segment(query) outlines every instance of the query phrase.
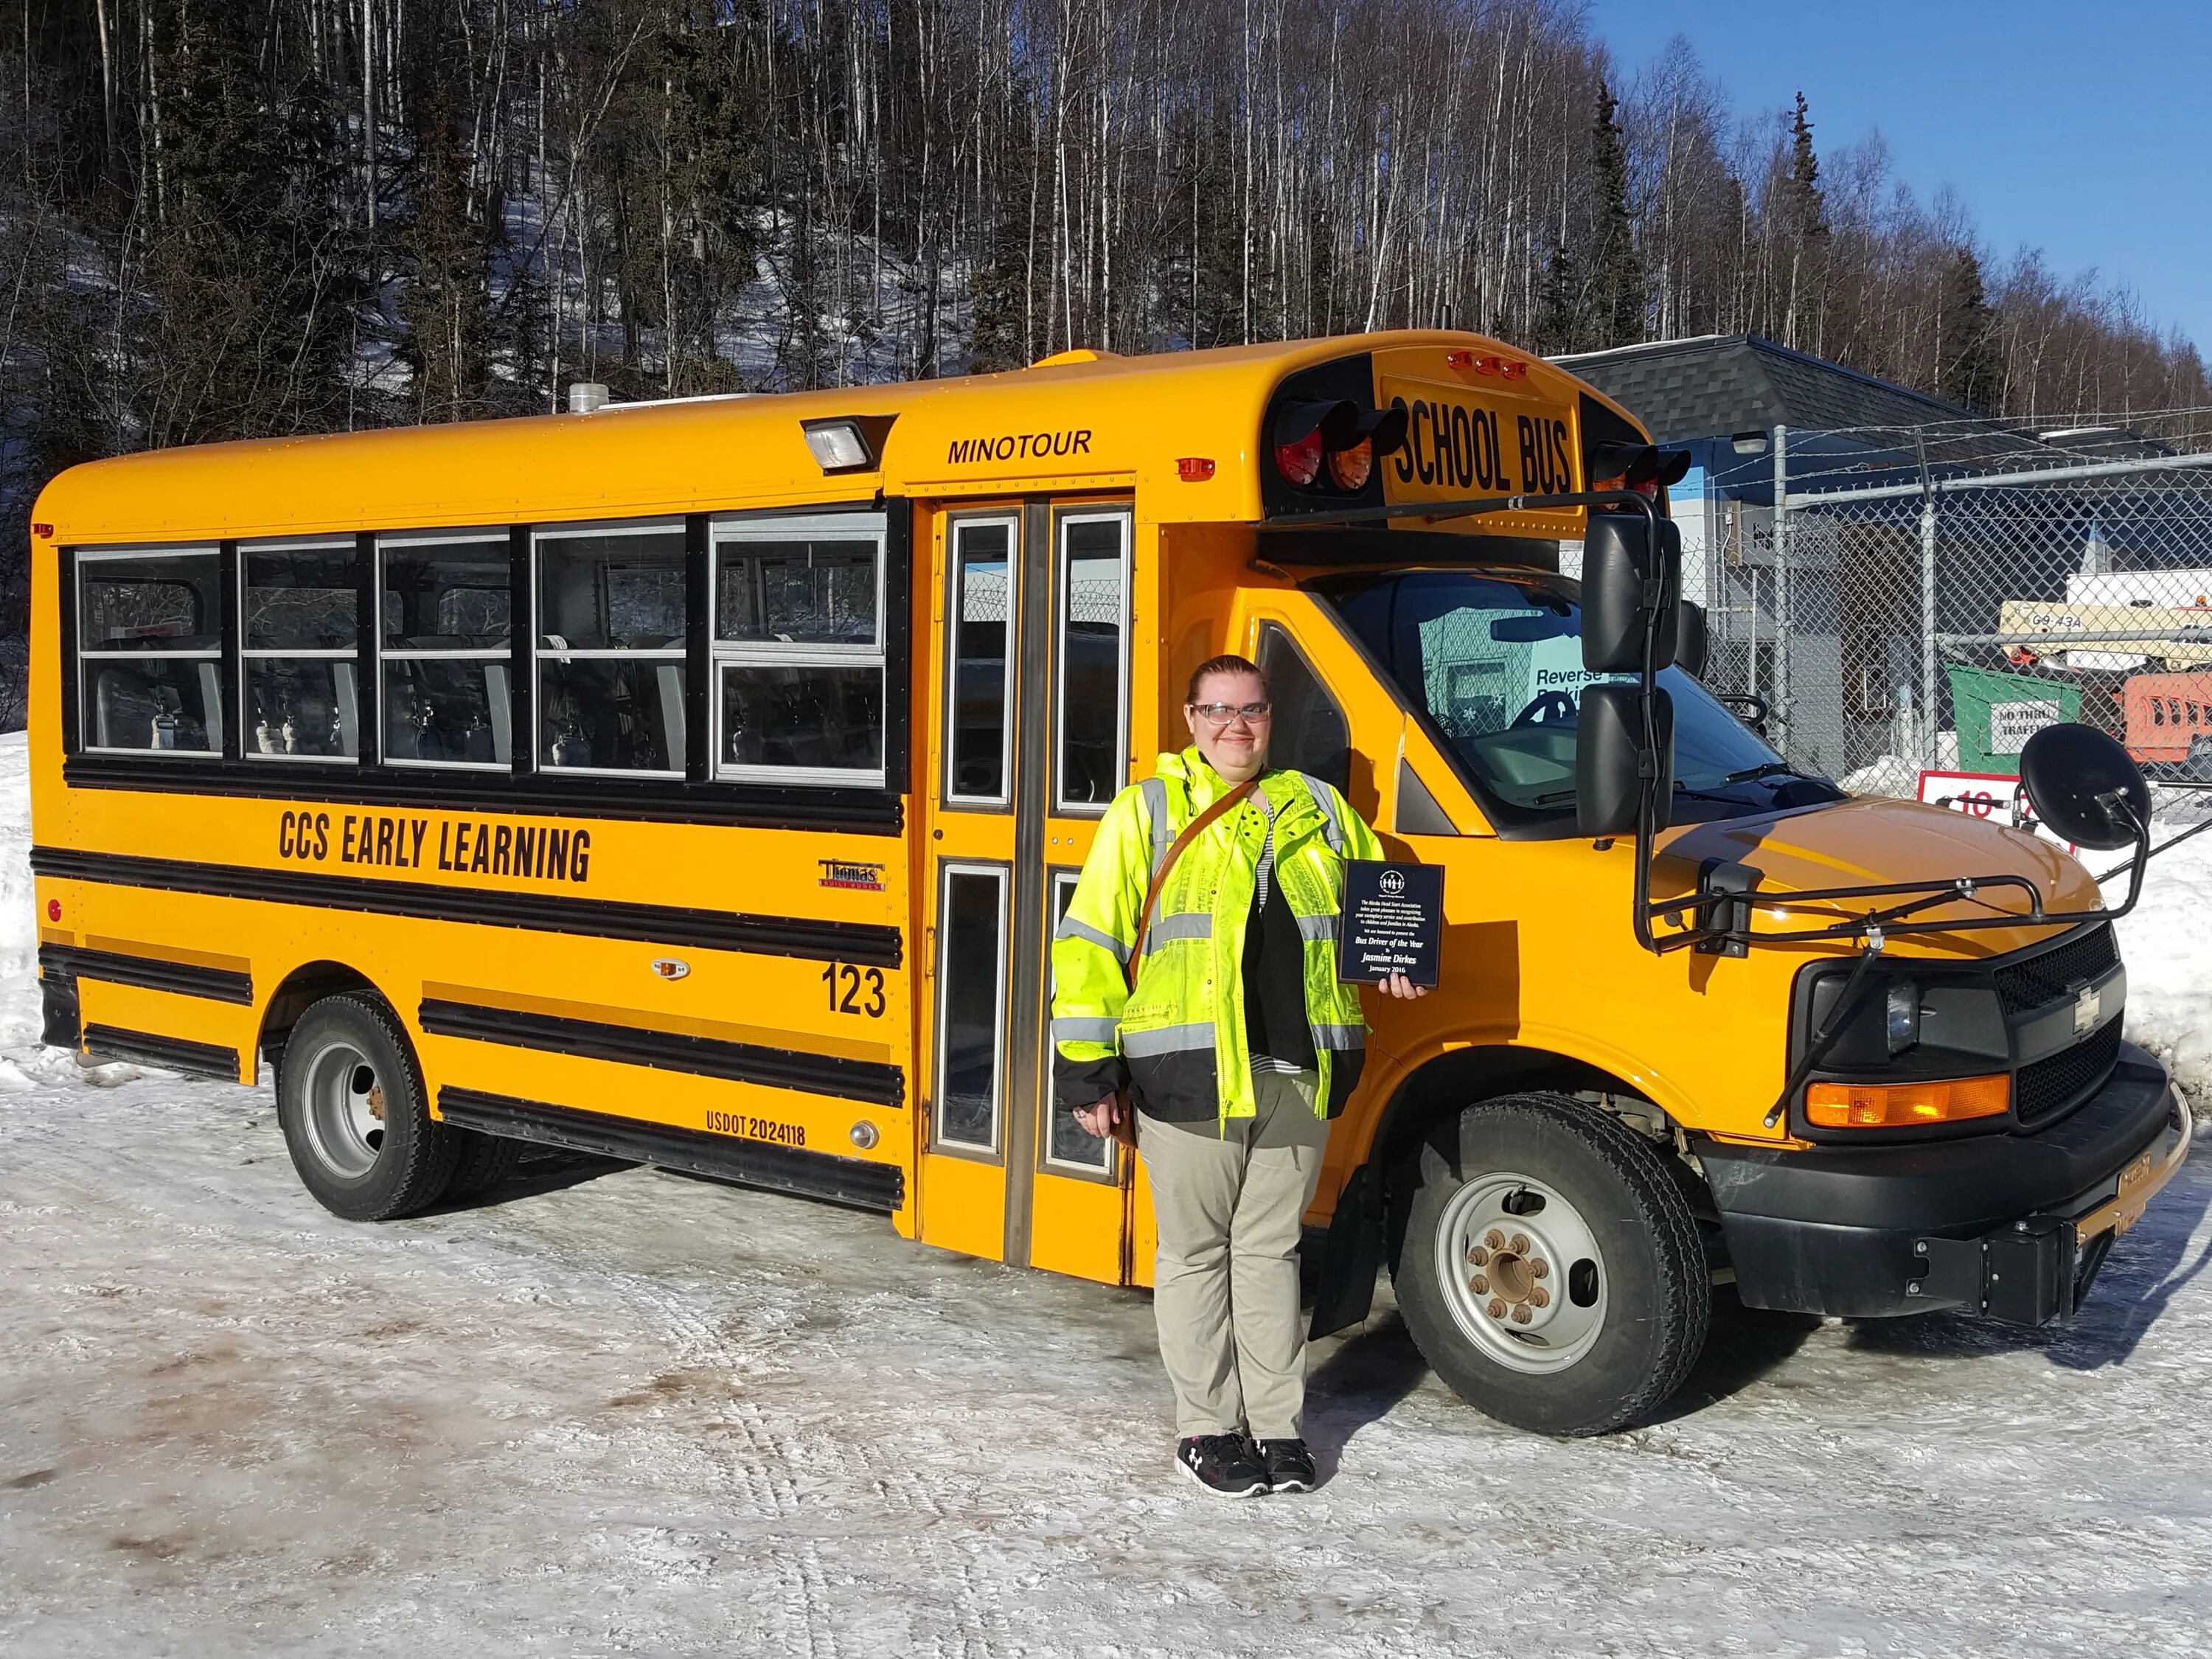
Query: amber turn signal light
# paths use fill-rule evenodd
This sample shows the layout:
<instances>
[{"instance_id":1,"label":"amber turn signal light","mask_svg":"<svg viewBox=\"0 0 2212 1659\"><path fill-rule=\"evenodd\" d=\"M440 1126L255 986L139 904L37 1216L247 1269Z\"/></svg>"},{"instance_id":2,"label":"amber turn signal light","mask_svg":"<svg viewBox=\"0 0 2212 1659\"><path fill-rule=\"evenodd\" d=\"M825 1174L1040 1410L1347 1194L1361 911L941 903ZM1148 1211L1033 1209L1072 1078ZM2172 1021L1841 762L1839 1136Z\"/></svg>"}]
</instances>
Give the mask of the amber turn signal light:
<instances>
[{"instance_id":1,"label":"amber turn signal light","mask_svg":"<svg viewBox=\"0 0 2212 1659\"><path fill-rule=\"evenodd\" d=\"M1815 1083L1806 1092L1806 1114L1810 1124L1825 1127L1901 1127L2002 1115L2009 1104L2009 1077L2002 1073L1974 1078L1877 1085Z\"/></svg>"}]
</instances>

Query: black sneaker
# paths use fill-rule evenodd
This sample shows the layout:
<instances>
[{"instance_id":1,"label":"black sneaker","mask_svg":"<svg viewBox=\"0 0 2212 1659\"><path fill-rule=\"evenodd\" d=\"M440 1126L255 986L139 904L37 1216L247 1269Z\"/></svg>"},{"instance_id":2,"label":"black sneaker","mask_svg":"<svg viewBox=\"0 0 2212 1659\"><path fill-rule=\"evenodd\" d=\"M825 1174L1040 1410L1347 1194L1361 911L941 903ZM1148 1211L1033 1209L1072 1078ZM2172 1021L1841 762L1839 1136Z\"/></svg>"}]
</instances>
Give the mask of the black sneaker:
<instances>
[{"instance_id":1,"label":"black sneaker","mask_svg":"<svg viewBox=\"0 0 2212 1659\"><path fill-rule=\"evenodd\" d=\"M1269 1492L1267 1474L1242 1435L1227 1434L1185 1437L1177 1443L1176 1460L1178 1466L1199 1485L1218 1495L1238 1499Z\"/></svg>"},{"instance_id":2,"label":"black sneaker","mask_svg":"<svg viewBox=\"0 0 2212 1659\"><path fill-rule=\"evenodd\" d=\"M1314 1461L1303 1438L1263 1440L1257 1443L1257 1454L1272 1493L1312 1491L1317 1479Z\"/></svg>"}]
</instances>

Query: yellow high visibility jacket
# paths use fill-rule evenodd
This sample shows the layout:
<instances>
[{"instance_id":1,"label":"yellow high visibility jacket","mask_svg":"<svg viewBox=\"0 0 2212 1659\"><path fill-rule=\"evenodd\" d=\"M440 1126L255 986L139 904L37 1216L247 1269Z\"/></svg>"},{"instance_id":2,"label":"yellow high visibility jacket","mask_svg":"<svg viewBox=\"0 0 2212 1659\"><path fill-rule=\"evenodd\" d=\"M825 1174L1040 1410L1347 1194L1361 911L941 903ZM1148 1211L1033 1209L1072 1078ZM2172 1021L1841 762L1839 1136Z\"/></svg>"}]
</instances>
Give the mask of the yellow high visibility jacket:
<instances>
[{"instance_id":1,"label":"yellow high visibility jacket","mask_svg":"<svg viewBox=\"0 0 2212 1659\"><path fill-rule=\"evenodd\" d=\"M1382 859L1378 839L1331 784L1291 770L1267 770L1253 796L1208 827L1176 862L1155 909L1133 991L1125 975L1146 891L1176 835L1231 787L1194 748L1159 757L1154 776L1121 791L1105 814L1053 945L1055 1094L1063 1108L1087 1107L1125 1085L1148 1115L1190 1123L1252 1116L1255 1107L1243 1002L1243 960L1259 862L1272 825L1275 879L1301 935L1305 1008L1319 1074L1316 1113L1334 1117L1358 1080L1367 1030L1357 988L1339 981L1337 935L1345 859Z\"/></svg>"}]
</instances>

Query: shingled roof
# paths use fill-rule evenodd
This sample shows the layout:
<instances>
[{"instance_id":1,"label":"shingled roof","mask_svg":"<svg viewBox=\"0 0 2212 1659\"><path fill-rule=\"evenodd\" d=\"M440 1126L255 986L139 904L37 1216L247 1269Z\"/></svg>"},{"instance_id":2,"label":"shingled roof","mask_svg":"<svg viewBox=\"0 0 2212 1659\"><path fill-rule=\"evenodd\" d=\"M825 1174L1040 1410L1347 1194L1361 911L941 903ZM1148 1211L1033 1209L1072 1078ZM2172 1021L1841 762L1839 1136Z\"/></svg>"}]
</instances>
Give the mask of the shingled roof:
<instances>
[{"instance_id":1,"label":"shingled roof","mask_svg":"<svg viewBox=\"0 0 2212 1659\"><path fill-rule=\"evenodd\" d=\"M1859 456L1852 471L1878 471L1915 464L1916 436L1927 444L1929 461L1939 468L2063 463L2068 457L2030 434L1945 400L1784 346L1755 334L1708 336L1560 356L1552 360L1610 396L1644 422L1658 443L1681 443L1784 425L1809 433L1850 433Z\"/></svg>"}]
</instances>

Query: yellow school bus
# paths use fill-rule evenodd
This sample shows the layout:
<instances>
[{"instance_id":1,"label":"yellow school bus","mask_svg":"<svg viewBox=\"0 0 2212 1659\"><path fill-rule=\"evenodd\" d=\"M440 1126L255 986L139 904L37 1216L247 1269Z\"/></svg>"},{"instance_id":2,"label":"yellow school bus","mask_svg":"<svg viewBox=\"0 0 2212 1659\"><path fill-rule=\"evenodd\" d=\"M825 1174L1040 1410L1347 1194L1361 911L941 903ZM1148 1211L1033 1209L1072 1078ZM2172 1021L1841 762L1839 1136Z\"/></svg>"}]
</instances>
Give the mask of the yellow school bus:
<instances>
[{"instance_id":1,"label":"yellow school bus","mask_svg":"<svg viewBox=\"0 0 2212 1659\"><path fill-rule=\"evenodd\" d=\"M269 1066L302 1182L337 1214L380 1220L488 1188L526 1141L609 1154L877 1211L925 1243L1111 1284L1146 1285L1154 1243L1141 1168L1050 1105L1048 943L1106 803L1186 739L1179 699L1189 668L1225 649L1258 659L1274 686L1274 762L1337 783L1400 857L1445 870L1441 992L1376 1007L1362 1087L1334 1130L1308 1235L1321 1332L1364 1317L1382 1267L1423 1351L1463 1396L1504 1419L1556 1433L1615 1427L1674 1389L1702 1344L1713 1282L1759 1306L1869 1316L1954 1307L2035 1321L2069 1313L2107 1248L2179 1163L2189 1133L2160 1067L2120 1039L2125 975L2081 866L2033 836L1800 775L1696 683L1689 613L1646 629L1640 664L1593 662L1573 558L1646 564L1605 602L1668 606L1659 457L1630 414L1548 364L1480 336L1423 331L1135 358L1078 350L1000 375L823 392L683 400L470 425L169 450L72 469L33 510L34 859L47 1040L80 1050L251 1084ZM1608 726L1672 783L1606 834L1607 749L1578 736L1578 711L1620 689L1671 706L1671 740ZM1839 881L1941 890L1869 940Z\"/></svg>"}]
</instances>

